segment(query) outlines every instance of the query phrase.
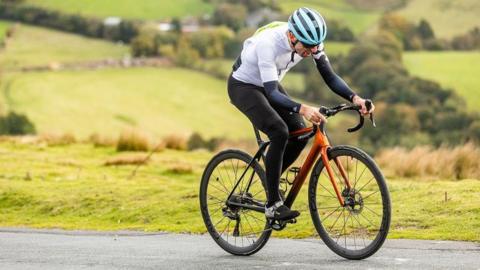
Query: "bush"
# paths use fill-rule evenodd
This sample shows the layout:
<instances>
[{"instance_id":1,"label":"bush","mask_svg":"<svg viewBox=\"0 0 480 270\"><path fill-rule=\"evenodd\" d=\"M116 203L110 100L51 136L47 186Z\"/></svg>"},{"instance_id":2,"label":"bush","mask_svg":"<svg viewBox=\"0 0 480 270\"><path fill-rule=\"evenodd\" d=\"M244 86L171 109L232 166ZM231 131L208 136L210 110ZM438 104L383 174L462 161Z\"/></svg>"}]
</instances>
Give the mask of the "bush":
<instances>
[{"instance_id":1,"label":"bush","mask_svg":"<svg viewBox=\"0 0 480 270\"><path fill-rule=\"evenodd\" d=\"M142 56L148 56L157 55L158 51L158 47L156 42L154 33L150 31L145 31L143 32L142 32L132 40L131 45L131 51L132 55L137 57Z\"/></svg>"},{"instance_id":2,"label":"bush","mask_svg":"<svg viewBox=\"0 0 480 270\"><path fill-rule=\"evenodd\" d=\"M119 151L148 151L150 147L150 142L147 136L136 131L130 130L132 131L126 131L121 134L117 142L116 150Z\"/></svg>"},{"instance_id":3,"label":"bush","mask_svg":"<svg viewBox=\"0 0 480 270\"><path fill-rule=\"evenodd\" d=\"M199 133L195 132L189 137L187 144L187 149L189 150L202 149L207 149L211 151L213 151L217 149L221 144L225 142L225 139L216 137L214 137L208 140L203 139L203 138Z\"/></svg>"},{"instance_id":4,"label":"bush","mask_svg":"<svg viewBox=\"0 0 480 270\"><path fill-rule=\"evenodd\" d=\"M102 136L96 133L94 133L89 137L88 141L94 145L94 147L107 147L116 146L117 144L116 140L112 138L108 137Z\"/></svg>"},{"instance_id":5,"label":"bush","mask_svg":"<svg viewBox=\"0 0 480 270\"><path fill-rule=\"evenodd\" d=\"M352 30L340 22L335 20L331 20L329 21L328 22L328 39L334 41L339 41L350 42L354 40L354 35Z\"/></svg>"},{"instance_id":6,"label":"bush","mask_svg":"<svg viewBox=\"0 0 480 270\"><path fill-rule=\"evenodd\" d=\"M199 52L193 48L192 48L190 43L188 39L185 37L181 37L178 43L177 53L177 57L175 58L175 62L178 66L185 67L195 67L199 64L200 56Z\"/></svg>"},{"instance_id":7,"label":"bush","mask_svg":"<svg viewBox=\"0 0 480 270\"><path fill-rule=\"evenodd\" d=\"M229 28L225 27L217 27L212 29L206 29L202 30L192 33L188 36L190 44L194 49L198 51L201 57L210 58L223 57L225 48L230 41L234 39L235 35Z\"/></svg>"},{"instance_id":8,"label":"bush","mask_svg":"<svg viewBox=\"0 0 480 270\"><path fill-rule=\"evenodd\" d=\"M234 30L235 31L239 30L245 26L245 22L247 15L247 11L244 5L223 3L217 6L217 8L214 12L213 19L213 23L219 25L225 25Z\"/></svg>"},{"instance_id":9,"label":"bush","mask_svg":"<svg viewBox=\"0 0 480 270\"><path fill-rule=\"evenodd\" d=\"M172 134L165 137L164 137L163 141L165 145L165 147L169 149L180 150L187 150L188 144L186 137L181 135Z\"/></svg>"},{"instance_id":10,"label":"bush","mask_svg":"<svg viewBox=\"0 0 480 270\"><path fill-rule=\"evenodd\" d=\"M26 115L20 114L13 112L9 112L7 116L3 117L0 117L0 135L15 135L34 134L36 133L34 125L27 117Z\"/></svg>"},{"instance_id":11,"label":"bush","mask_svg":"<svg viewBox=\"0 0 480 270\"><path fill-rule=\"evenodd\" d=\"M202 136L199 133L195 132L190 136L189 140L188 138L187 146L188 150L193 150L197 149L204 148L204 147L206 143Z\"/></svg>"}]
</instances>

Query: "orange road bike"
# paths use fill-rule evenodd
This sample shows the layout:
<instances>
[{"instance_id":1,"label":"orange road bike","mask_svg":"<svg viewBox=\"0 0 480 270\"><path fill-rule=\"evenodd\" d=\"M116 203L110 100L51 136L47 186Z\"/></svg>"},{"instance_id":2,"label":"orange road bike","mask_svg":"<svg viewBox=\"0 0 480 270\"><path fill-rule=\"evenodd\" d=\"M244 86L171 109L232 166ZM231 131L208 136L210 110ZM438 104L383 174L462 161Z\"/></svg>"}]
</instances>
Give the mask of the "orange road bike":
<instances>
[{"instance_id":1,"label":"orange road bike","mask_svg":"<svg viewBox=\"0 0 480 270\"><path fill-rule=\"evenodd\" d=\"M372 158L362 150L351 146L331 146L326 133L325 123L296 131L290 134L289 140L314 140L308 155L301 167L291 167L287 172L287 177L281 179L281 195L286 206L291 207L308 175L311 171L308 192L308 204L311 217L317 232L326 245L335 253L347 259L364 259L375 253L383 244L389 231L391 212L391 205L388 188L384 176ZM267 197L265 172L260 163L270 142L262 140L258 130L254 128L259 146L257 153L252 157L243 151L230 149L221 152L214 156L208 164L202 176L199 196L202 216L208 231L218 245L226 251L235 255L251 255L258 251L266 244L273 230L282 230L290 223L295 223L296 219L284 221L266 219L264 212ZM343 104L331 108L321 107L320 112L328 118L340 112L350 110L358 112L360 119L356 127L348 129L349 132L357 131L363 126L364 118L360 113L360 106ZM375 126L372 114L370 119ZM366 103L371 107L371 100Z\"/></svg>"}]
</instances>

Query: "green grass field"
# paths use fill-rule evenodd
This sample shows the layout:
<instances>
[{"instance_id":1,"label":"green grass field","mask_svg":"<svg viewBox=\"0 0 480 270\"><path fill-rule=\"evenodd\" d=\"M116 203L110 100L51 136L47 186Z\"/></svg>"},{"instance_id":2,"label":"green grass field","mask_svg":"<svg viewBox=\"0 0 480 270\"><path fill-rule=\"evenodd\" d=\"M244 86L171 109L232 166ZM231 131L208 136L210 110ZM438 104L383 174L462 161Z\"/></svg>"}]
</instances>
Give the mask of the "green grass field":
<instances>
[{"instance_id":1,"label":"green grass field","mask_svg":"<svg viewBox=\"0 0 480 270\"><path fill-rule=\"evenodd\" d=\"M9 22L1 21L0 22L0 40L1 42L4 38L7 30L10 25L10 23Z\"/></svg>"},{"instance_id":2,"label":"green grass field","mask_svg":"<svg viewBox=\"0 0 480 270\"><path fill-rule=\"evenodd\" d=\"M350 27L355 34L361 33L367 30L374 25L380 16L381 12L377 11L364 11L356 9L344 0L336 0L332 1L322 0L304 0L300 1L288 0L280 0L279 3L284 13L288 14L300 7L306 6L307 7L314 8L324 16L328 25L328 20L331 19L342 21L349 27Z\"/></svg>"},{"instance_id":3,"label":"green grass field","mask_svg":"<svg viewBox=\"0 0 480 270\"><path fill-rule=\"evenodd\" d=\"M126 180L135 166L104 166L105 161L119 155L111 148L96 148L88 144L77 144L66 146L47 147L42 144L29 144L17 142L1 142L0 150L0 226L23 226L41 228L55 228L101 230L130 230L206 233L199 210L198 193L201 174L204 167L213 154L205 151L188 152L167 150L154 155L150 163L140 168L134 179ZM428 181L390 179L388 182L392 198L393 210L390 238L407 238L480 241L480 180L448 181ZM305 185L293 206L302 212L296 225L289 225L283 232L275 232L274 236L299 238L316 236L308 211L306 187ZM449 200L444 202L444 194L447 190ZM146 155L146 153L130 154L121 155ZM184 168L177 173L179 167Z\"/></svg>"},{"instance_id":4,"label":"green grass field","mask_svg":"<svg viewBox=\"0 0 480 270\"><path fill-rule=\"evenodd\" d=\"M129 69L105 69L89 71L34 72L9 74L5 76L2 85L2 98L7 108L24 113L34 122L39 132L53 133L68 132L83 138L95 132L107 135L117 135L125 128L136 128L157 135L165 135L173 133L186 134L196 130L205 136L225 136L231 138L250 138L253 133L248 121L229 101L224 80L215 79L202 73L180 68L133 68Z\"/></svg>"},{"instance_id":5,"label":"green grass field","mask_svg":"<svg viewBox=\"0 0 480 270\"><path fill-rule=\"evenodd\" d=\"M423 18L428 20L431 24L435 33L439 37L450 38L456 35L463 34L475 26L480 26L480 22L478 15L480 12L480 1L474 0L451 1L449 0L410 0L406 6L398 12L410 20L417 21Z\"/></svg>"},{"instance_id":6,"label":"green grass field","mask_svg":"<svg viewBox=\"0 0 480 270\"><path fill-rule=\"evenodd\" d=\"M185 0L169 1L147 0L138 1L132 0L119 0L115 1L101 0L84 0L80 1L74 0L27 0L26 2L29 4L69 13L86 15L96 17L102 17L116 16L124 18L139 19L149 19L154 20L173 17L180 17L207 14L213 12L213 5L202 0Z\"/></svg>"},{"instance_id":7,"label":"green grass field","mask_svg":"<svg viewBox=\"0 0 480 270\"><path fill-rule=\"evenodd\" d=\"M78 35L52 30L45 28L22 25L19 24L6 49L0 53L0 64L4 70L28 66L49 65L53 63L59 63L98 60L112 58L121 58L129 53L129 46L116 44L102 40L83 37ZM1 25L6 25L4 21Z\"/></svg>"},{"instance_id":8,"label":"green grass field","mask_svg":"<svg viewBox=\"0 0 480 270\"><path fill-rule=\"evenodd\" d=\"M479 110L480 106L480 65L478 64L480 60L480 52L412 52L404 53L403 60L409 71L414 75L439 82L442 86L452 88L465 98L469 109L472 110Z\"/></svg>"}]
</instances>

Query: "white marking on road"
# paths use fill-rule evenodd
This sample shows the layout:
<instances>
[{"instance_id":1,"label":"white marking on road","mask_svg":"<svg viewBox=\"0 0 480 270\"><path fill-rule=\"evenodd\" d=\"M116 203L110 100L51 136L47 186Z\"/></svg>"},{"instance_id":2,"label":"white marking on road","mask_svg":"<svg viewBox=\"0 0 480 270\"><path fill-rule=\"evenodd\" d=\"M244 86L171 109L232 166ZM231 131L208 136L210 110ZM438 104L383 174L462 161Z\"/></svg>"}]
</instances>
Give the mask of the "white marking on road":
<instances>
[{"instance_id":1,"label":"white marking on road","mask_svg":"<svg viewBox=\"0 0 480 270\"><path fill-rule=\"evenodd\" d=\"M412 259L404 258L395 258L394 261L395 259L395 264L402 264L402 263L410 261Z\"/></svg>"}]
</instances>

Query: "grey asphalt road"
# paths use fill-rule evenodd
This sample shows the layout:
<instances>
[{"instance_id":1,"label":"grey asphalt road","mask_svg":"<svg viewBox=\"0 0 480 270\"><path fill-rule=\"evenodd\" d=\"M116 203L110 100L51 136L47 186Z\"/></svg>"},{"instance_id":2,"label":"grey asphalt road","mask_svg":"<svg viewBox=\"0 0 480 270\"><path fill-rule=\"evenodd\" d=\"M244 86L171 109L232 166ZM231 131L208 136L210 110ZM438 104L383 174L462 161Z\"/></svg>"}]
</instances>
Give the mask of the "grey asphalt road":
<instances>
[{"instance_id":1,"label":"grey asphalt road","mask_svg":"<svg viewBox=\"0 0 480 270\"><path fill-rule=\"evenodd\" d=\"M23 229L11 228L1 228L0 233L0 269L147 269L348 269L471 269L480 270L480 244L465 242L404 240L387 240L381 250L371 257L362 261L348 261L331 252L319 239L292 240L271 238L265 247L256 254L249 257L240 257L229 255L216 245L209 235L169 234L165 233L149 234L128 231L110 232L101 232Z\"/></svg>"}]
</instances>

